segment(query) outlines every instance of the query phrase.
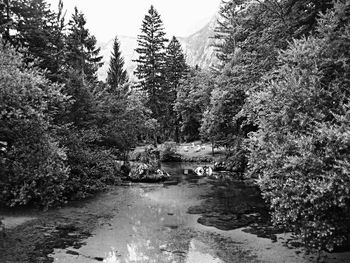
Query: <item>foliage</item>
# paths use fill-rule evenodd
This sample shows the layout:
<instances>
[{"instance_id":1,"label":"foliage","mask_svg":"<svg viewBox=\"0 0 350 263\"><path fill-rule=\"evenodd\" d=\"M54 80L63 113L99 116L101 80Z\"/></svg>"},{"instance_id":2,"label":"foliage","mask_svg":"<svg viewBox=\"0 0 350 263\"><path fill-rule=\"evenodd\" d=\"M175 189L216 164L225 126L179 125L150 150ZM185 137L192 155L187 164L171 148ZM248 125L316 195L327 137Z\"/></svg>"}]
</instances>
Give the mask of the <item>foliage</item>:
<instances>
[{"instance_id":1,"label":"foliage","mask_svg":"<svg viewBox=\"0 0 350 263\"><path fill-rule=\"evenodd\" d=\"M161 149L160 154L160 160L163 162L180 162L181 160L181 154L180 156L177 152L177 147L176 143L172 142L164 142Z\"/></svg>"},{"instance_id":2,"label":"foliage","mask_svg":"<svg viewBox=\"0 0 350 263\"><path fill-rule=\"evenodd\" d=\"M255 79L262 77L261 73L265 72L275 65L279 49L285 49L292 38L299 38L313 33L317 24L317 17L319 13L324 12L333 6L333 0L327 0L322 1L314 0L284 0L280 1L272 0L261 1L239 0L224 0L221 5L219 13L218 24L215 30L215 35L218 58L223 62L222 66L229 62L238 50L242 50L246 54L245 63L247 67L245 71L247 75L251 70L251 77L250 82L254 82ZM260 74L255 74L261 72Z\"/></svg>"},{"instance_id":3,"label":"foliage","mask_svg":"<svg viewBox=\"0 0 350 263\"><path fill-rule=\"evenodd\" d=\"M186 141L191 141L199 139L199 131L203 115L208 106L210 102L210 95L213 89L214 82L211 76L208 72L193 69L189 71L189 72L185 78L181 81L174 109L177 113L180 121L180 130L181 138Z\"/></svg>"},{"instance_id":4,"label":"foliage","mask_svg":"<svg viewBox=\"0 0 350 263\"><path fill-rule=\"evenodd\" d=\"M128 80L127 73L125 69L124 68L124 60L121 55L120 46L120 44L117 37L116 37L114 41L112 55L110 60L110 64L108 72L107 81L111 89L116 89L127 82Z\"/></svg>"},{"instance_id":5,"label":"foliage","mask_svg":"<svg viewBox=\"0 0 350 263\"><path fill-rule=\"evenodd\" d=\"M5 0L0 5L0 24L4 25L0 27L0 31L2 35L2 43L5 45L9 44L13 46L23 54L26 63L35 63L36 66L46 70L45 75L51 80L55 81L59 79L59 75L62 74L63 67L64 35L65 26L62 1L59 1L59 5L57 14L51 11L48 4L43 0L20 1L18 0Z\"/></svg>"},{"instance_id":6,"label":"foliage","mask_svg":"<svg viewBox=\"0 0 350 263\"><path fill-rule=\"evenodd\" d=\"M212 142L214 146L221 147L221 146L225 147L228 152L230 152L234 146L236 141L239 140L240 124L239 122L234 120L237 113L237 105L240 105L242 101L240 94L237 94L237 90L233 89L229 90L224 90L220 85L212 91L209 106L204 113L200 130L202 139L208 139Z\"/></svg>"},{"instance_id":7,"label":"foliage","mask_svg":"<svg viewBox=\"0 0 350 263\"><path fill-rule=\"evenodd\" d=\"M212 144L228 148L228 155L240 155L245 152L241 143L248 133L256 130L258 124L247 117L250 113L250 107L246 100L262 80L263 76L273 71L278 63L277 58L280 50L285 50L294 37L300 38L313 33L317 24L316 18L318 13L332 7L332 1L318 1L310 0L306 1L292 0L277 1L273 0L261 1L237 0L228 0L222 2L220 9L214 36L217 56L220 62L217 66L216 86L211 97L211 102L204 116L201 128L201 134L203 138L211 140Z\"/></svg>"},{"instance_id":8,"label":"foliage","mask_svg":"<svg viewBox=\"0 0 350 263\"><path fill-rule=\"evenodd\" d=\"M165 123L164 131L166 139L167 138L173 137L174 140L178 142L179 140L179 120L177 115L174 110L174 106L181 79L183 79L188 71L188 67L180 44L176 37L173 37L168 46L166 50L165 61L165 67L164 72L165 76L166 96L166 114L162 117L165 119L160 122ZM171 133L168 135L165 133Z\"/></svg>"},{"instance_id":9,"label":"foliage","mask_svg":"<svg viewBox=\"0 0 350 263\"><path fill-rule=\"evenodd\" d=\"M85 77L88 82L93 82L97 80L96 74L98 69L102 64L101 59L103 57L99 56L100 48L96 48L96 38L92 35L86 27L86 20L84 14L80 12L75 8L70 21L69 22L69 33L67 36L67 49L66 62L69 67L69 70L76 70L80 74L84 81Z\"/></svg>"},{"instance_id":10,"label":"foliage","mask_svg":"<svg viewBox=\"0 0 350 263\"><path fill-rule=\"evenodd\" d=\"M106 92L100 102L103 108L103 113L99 122L99 126L103 125L102 131L103 139L103 144L107 146L112 146L119 151L119 155L124 159L127 159L129 151L136 146L140 139L144 136L148 137L151 134L155 132L156 128L152 126L151 111L144 106L144 104L142 100L143 94L132 88L129 84L125 84L124 89L120 89L117 93L112 93Z\"/></svg>"},{"instance_id":11,"label":"foliage","mask_svg":"<svg viewBox=\"0 0 350 263\"><path fill-rule=\"evenodd\" d=\"M62 1L60 1L57 13L51 11L45 0L18 1L13 0L0 2L0 10L1 56L0 125L0 197L3 203L10 205L34 204L45 207L53 206L74 198L82 198L104 189L109 185L119 182L120 169L116 159L125 158L138 141L155 134L158 127L157 121L150 118L151 113L144 105L145 96L127 83L119 83L116 87L97 81L96 73L101 61L95 38L86 27L86 18L76 8L67 26L65 22ZM13 46L22 56L13 51L9 46ZM114 55L120 55L118 49Z\"/></svg>"},{"instance_id":12,"label":"foliage","mask_svg":"<svg viewBox=\"0 0 350 263\"><path fill-rule=\"evenodd\" d=\"M135 73L139 80L139 87L148 94L146 106L152 111L152 118L158 118L164 114L164 101L166 97L164 89L164 76L165 50L165 44L167 40L165 37L165 33L163 30L163 23L159 14L152 5L143 21L141 29L141 33L138 37L138 47L136 51L139 55L138 59L136 60L137 66Z\"/></svg>"},{"instance_id":13,"label":"foliage","mask_svg":"<svg viewBox=\"0 0 350 263\"><path fill-rule=\"evenodd\" d=\"M345 1L336 4L334 9L321 16L318 22L317 35L294 41L279 57L277 70L267 75L266 80L249 98L250 118L259 125L259 130L251 134L248 141L250 153L249 160L249 175L257 177L264 196L271 206L274 223L291 229L300 236L307 246L312 248L332 250L335 246L339 246L350 235L349 222L350 217L349 208L350 203L349 156L349 99L350 23L350 4Z\"/></svg>"},{"instance_id":14,"label":"foliage","mask_svg":"<svg viewBox=\"0 0 350 263\"><path fill-rule=\"evenodd\" d=\"M10 206L34 203L47 207L64 201L64 186L69 177L69 168L66 163L66 152L58 143L55 134L58 127L51 123L57 113L56 105L60 104L61 107L69 102L69 97L62 94L62 87L51 83L36 69L26 68L22 66L21 58L11 49L0 47L0 83L1 87L0 94L0 139L6 146L2 153L1 160L4 170L1 175L0 182L0 199Z\"/></svg>"},{"instance_id":15,"label":"foliage","mask_svg":"<svg viewBox=\"0 0 350 263\"><path fill-rule=\"evenodd\" d=\"M96 142L100 139L100 135L97 129L79 130L73 131L75 130L70 129L65 137L64 144L67 145L67 156L68 163L71 169L71 176L65 187L66 194L70 199L85 198L99 191L106 189L107 186L115 184L119 182L120 167L117 162L117 158L113 154L111 150L107 148L97 146Z\"/></svg>"}]
</instances>

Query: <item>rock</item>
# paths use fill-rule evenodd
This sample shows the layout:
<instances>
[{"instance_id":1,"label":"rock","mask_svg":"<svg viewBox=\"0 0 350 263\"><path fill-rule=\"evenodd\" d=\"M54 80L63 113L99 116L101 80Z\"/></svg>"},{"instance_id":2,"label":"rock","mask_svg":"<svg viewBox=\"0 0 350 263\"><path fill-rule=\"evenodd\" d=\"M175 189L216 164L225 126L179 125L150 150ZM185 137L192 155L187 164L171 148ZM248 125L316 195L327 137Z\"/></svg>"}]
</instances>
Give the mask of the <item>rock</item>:
<instances>
[{"instance_id":1,"label":"rock","mask_svg":"<svg viewBox=\"0 0 350 263\"><path fill-rule=\"evenodd\" d=\"M214 165L214 171L225 171L227 170L227 166L226 166L225 162L215 162Z\"/></svg>"},{"instance_id":2,"label":"rock","mask_svg":"<svg viewBox=\"0 0 350 263\"><path fill-rule=\"evenodd\" d=\"M129 174L128 177L131 181L140 182L156 182L165 180L169 178L169 174L164 171L160 169L157 166L150 164L141 163L131 164L131 169Z\"/></svg>"}]
</instances>

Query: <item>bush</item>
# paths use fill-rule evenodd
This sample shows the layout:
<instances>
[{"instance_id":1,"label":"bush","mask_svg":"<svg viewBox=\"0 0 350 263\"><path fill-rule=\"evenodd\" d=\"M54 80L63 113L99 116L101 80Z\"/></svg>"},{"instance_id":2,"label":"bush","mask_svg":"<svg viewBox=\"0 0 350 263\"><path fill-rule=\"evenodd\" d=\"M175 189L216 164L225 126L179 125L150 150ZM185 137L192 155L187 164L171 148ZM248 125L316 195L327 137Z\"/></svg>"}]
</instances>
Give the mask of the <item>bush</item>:
<instances>
[{"instance_id":1,"label":"bush","mask_svg":"<svg viewBox=\"0 0 350 263\"><path fill-rule=\"evenodd\" d=\"M160 161L165 162L177 162L181 161L181 156L176 152L177 148L176 143L172 142L165 142L162 146L162 148L160 152Z\"/></svg>"},{"instance_id":2,"label":"bush","mask_svg":"<svg viewBox=\"0 0 350 263\"><path fill-rule=\"evenodd\" d=\"M12 49L4 49L0 47L0 140L4 146L1 150L1 160L2 168L0 182L0 198L1 202L11 206L33 203L46 207L59 203L64 202L64 186L69 176L69 168L66 163L66 156L65 151L57 142L55 131L57 127L50 122L58 110L54 105L60 104L62 108L69 100L61 92L62 87L51 83L43 77L42 73L35 69L24 68L20 57Z\"/></svg>"},{"instance_id":3,"label":"bush","mask_svg":"<svg viewBox=\"0 0 350 263\"><path fill-rule=\"evenodd\" d=\"M121 172L121 168L116 157L114 157L110 150L99 147L94 143L101 137L96 130L92 129L88 130L69 130L69 134L64 142L67 147L68 164L71 168L71 175L66 186L66 195L70 197L70 199L84 198L89 196L96 192L104 190L109 185L117 184L120 180Z\"/></svg>"},{"instance_id":4,"label":"bush","mask_svg":"<svg viewBox=\"0 0 350 263\"><path fill-rule=\"evenodd\" d=\"M0 202L9 206L13 206L33 204L46 208L64 203L69 199L85 197L104 189L109 185L119 182L120 168L110 149L99 146L101 139L100 130L91 125L92 114L82 113L84 123L90 124L91 128L87 129L79 128L75 125L62 123L62 119L67 116L67 109L71 102L68 96L64 95L61 91L63 87L52 83L46 79L41 72L34 68L27 68L23 66L21 58L11 49L4 50L0 48L0 146ZM76 111L69 112L74 115Z\"/></svg>"},{"instance_id":5,"label":"bush","mask_svg":"<svg viewBox=\"0 0 350 263\"><path fill-rule=\"evenodd\" d=\"M305 243L310 248L331 250L340 245L350 236L350 180L349 176L350 160L350 105L348 99L350 95L349 87L350 79L350 3L340 3L335 4L335 9L322 16L319 21L318 36L296 41L290 45L289 49L281 54L278 61L280 66L276 72L267 77L273 80L263 84L261 90L252 94L249 99L255 122L259 124L259 131L250 134L249 145L249 176L256 176L264 197L270 204L272 211L272 219L274 223L293 230Z\"/></svg>"}]
</instances>

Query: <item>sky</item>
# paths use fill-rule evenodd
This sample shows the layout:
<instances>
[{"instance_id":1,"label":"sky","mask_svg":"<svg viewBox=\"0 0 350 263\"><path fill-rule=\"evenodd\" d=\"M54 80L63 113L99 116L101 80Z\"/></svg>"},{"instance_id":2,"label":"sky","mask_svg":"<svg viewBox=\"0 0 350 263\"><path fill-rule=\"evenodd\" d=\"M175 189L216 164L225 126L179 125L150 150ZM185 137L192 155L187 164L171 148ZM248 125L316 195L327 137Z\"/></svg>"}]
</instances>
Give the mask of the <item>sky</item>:
<instances>
[{"instance_id":1,"label":"sky","mask_svg":"<svg viewBox=\"0 0 350 263\"><path fill-rule=\"evenodd\" d=\"M75 6L86 15L87 22L87 26L93 35L95 35L98 41L107 41L113 38L117 35L134 36L139 35L142 21L152 4L160 15L163 22L165 31L168 37L173 36L187 36L204 26L218 11L221 0L63 0L65 9L67 10L67 18L68 20ZM52 9L56 11L59 0L47 0L51 5Z\"/></svg>"}]
</instances>

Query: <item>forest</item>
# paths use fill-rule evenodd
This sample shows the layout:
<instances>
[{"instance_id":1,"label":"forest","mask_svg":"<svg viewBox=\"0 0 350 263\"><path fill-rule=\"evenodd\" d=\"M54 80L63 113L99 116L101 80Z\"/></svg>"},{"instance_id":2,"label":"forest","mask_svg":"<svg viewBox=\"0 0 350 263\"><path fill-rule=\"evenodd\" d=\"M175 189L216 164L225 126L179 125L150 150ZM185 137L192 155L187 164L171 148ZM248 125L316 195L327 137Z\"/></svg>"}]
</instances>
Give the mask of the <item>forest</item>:
<instances>
[{"instance_id":1,"label":"forest","mask_svg":"<svg viewBox=\"0 0 350 263\"><path fill-rule=\"evenodd\" d=\"M168 40L160 14L152 5L144 17L138 37L136 80L126 71L119 41L115 38L107 79L103 81L97 79L97 72L103 61L95 36L90 33L85 15L76 7L70 18L66 17L63 1L55 12L45 0L2 0L0 6L0 205L8 207L35 206L45 210L91 196L121 183L123 172L119 160L127 161L130 152L138 146L148 144L156 145L171 141L177 143L197 141L208 142L215 148L225 148L225 162L230 164L234 172L256 182L270 211L273 224L297 235L306 248L331 251L349 241L350 227L350 2L346 0L222 0L213 39L218 63L209 69L188 65L181 44L175 36Z\"/></svg>"}]
</instances>

